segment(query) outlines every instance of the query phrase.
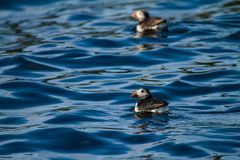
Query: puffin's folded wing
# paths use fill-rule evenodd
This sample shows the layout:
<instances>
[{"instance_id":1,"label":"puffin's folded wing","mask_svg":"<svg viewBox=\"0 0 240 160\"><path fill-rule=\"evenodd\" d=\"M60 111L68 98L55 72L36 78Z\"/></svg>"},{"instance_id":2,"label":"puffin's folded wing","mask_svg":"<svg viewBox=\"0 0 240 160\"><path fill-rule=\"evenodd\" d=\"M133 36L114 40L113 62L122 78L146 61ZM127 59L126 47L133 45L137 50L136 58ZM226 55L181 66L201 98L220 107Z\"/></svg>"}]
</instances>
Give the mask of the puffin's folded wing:
<instances>
[{"instance_id":1,"label":"puffin's folded wing","mask_svg":"<svg viewBox=\"0 0 240 160\"><path fill-rule=\"evenodd\" d=\"M141 110L145 110L147 111L151 110L158 109L167 105L168 103L164 101L156 99L143 99L145 100L141 100L138 102L138 106Z\"/></svg>"},{"instance_id":2,"label":"puffin's folded wing","mask_svg":"<svg viewBox=\"0 0 240 160\"><path fill-rule=\"evenodd\" d=\"M163 107L167 105L167 102L159 100L155 100L155 101L152 105L152 107L158 109L156 108L160 108Z\"/></svg>"},{"instance_id":3,"label":"puffin's folded wing","mask_svg":"<svg viewBox=\"0 0 240 160\"><path fill-rule=\"evenodd\" d=\"M163 23L166 23L166 20L162 18L158 18L152 17L154 18L149 18L149 19L146 23L145 25L151 27L157 26Z\"/></svg>"}]
</instances>

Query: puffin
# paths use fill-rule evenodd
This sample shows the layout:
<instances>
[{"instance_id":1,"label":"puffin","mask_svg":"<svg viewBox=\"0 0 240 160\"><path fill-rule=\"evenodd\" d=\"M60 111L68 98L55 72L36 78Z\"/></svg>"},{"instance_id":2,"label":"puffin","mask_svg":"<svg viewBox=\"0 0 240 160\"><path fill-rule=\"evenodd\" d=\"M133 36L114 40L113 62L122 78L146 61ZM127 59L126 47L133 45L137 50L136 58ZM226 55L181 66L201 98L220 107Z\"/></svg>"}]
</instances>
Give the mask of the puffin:
<instances>
[{"instance_id":1,"label":"puffin","mask_svg":"<svg viewBox=\"0 0 240 160\"><path fill-rule=\"evenodd\" d=\"M136 104L134 110L137 113L158 113L156 114L167 113L168 111L168 103L166 101L154 98L151 93L147 88L141 88L132 92L131 97L133 98L137 98L139 99Z\"/></svg>"},{"instance_id":2,"label":"puffin","mask_svg":"<svg viewBox=\"0 0 240 160\"><path fill-rule=\"evenodd\" d=\"M132 12L131 17L132 17L139 22L136 28L137 32L141 33L146 32L166 31L167 31L167 20L164 19L160 17L150 17L150 14L145 10L137 10Z\"/></svg>"}]
</instances>

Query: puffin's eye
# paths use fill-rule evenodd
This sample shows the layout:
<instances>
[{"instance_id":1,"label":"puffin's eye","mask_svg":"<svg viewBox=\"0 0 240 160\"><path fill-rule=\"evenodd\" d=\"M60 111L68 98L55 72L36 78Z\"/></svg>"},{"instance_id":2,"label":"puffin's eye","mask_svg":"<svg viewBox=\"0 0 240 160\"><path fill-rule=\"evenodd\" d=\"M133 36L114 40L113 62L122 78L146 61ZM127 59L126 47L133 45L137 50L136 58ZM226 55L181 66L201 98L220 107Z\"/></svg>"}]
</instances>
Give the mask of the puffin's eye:
<instances>
[{"instance_id":1,"label":"puffin's eye","mask_svg":"<svg viewBox=\"0 0 240 160\"><path fill-rule=\"evenodd\" d=\"M144 93L144 90L141 90L141 93Z\"/></svg>"}]
</instances>

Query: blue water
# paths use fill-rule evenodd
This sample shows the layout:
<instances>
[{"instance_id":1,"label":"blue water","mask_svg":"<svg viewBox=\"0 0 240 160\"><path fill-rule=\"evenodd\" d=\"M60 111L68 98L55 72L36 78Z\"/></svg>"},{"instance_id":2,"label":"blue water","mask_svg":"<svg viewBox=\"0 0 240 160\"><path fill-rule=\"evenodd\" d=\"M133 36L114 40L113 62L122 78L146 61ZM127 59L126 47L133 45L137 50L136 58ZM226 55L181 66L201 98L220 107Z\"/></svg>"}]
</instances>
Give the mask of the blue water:
<instances>
[{"instance_id":1,"label":"blue water","mask_svg":"<svg viewBox=\"0 0 240 160\"><path fill-rule=\"evenodd\" d=\"M185 1L174 0L150 1L133 1L129 0L121 1L99 0L84 1L72 0L65 1L49 0L42 1L24 0L0 0L0 159L18 160L23 159L43 160L112 159L200 159L229 160L240 159L240 29L240 3L236 0L215 0L203 1L199 0ZM131 91L145 86L150 89L154 95L167 101L171 110L169 114L159 115L137 115L132 111L136 101L130 98ZM130 18L132 10L138 8L146 8L153 16L162 16L168 20L169 28L168 32L145 36L136 34L134 28L137 22Z\"/></svg>"}]
</instances>

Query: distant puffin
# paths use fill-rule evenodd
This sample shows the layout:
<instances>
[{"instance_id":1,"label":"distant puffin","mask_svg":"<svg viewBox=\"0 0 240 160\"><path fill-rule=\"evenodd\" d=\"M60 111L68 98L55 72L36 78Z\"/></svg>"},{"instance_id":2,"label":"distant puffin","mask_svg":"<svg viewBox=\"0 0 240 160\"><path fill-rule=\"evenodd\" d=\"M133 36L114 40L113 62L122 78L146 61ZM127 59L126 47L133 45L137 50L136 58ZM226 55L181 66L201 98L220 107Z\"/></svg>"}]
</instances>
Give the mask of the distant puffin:
<instances>
[{"instance_id":1,"label":"distant puffin","mask_svg":"<svg viewBox=\"0 0 240 160\"><path fill-rule=\"evenodd\" d=\"M140 113L150 113L148 112L155 113L163 113L168 112L168 103L165 101L153 98L149 90L145 88L140 88L142 89L135 90L131 95L132 98L139 98L135 106L134 111Z\"/></svg>"},{"instance_id":2,"label":"distant puffin","mask_svg":"<svg viewBox=\"0 0 240 160\"><path fill-rule=\"evenodd\" d=\"M130 15L136 20L139 21L139 22L136 28L137 32L141 32L139 33L150 31L155 31L155 32L160 30L163 31L167 31L167 20L164 19L159 17L150 17L149 13L147 11L143 10L135 10L137 11L132 11L134 12Z\"/></svg>"}]
</instances>

